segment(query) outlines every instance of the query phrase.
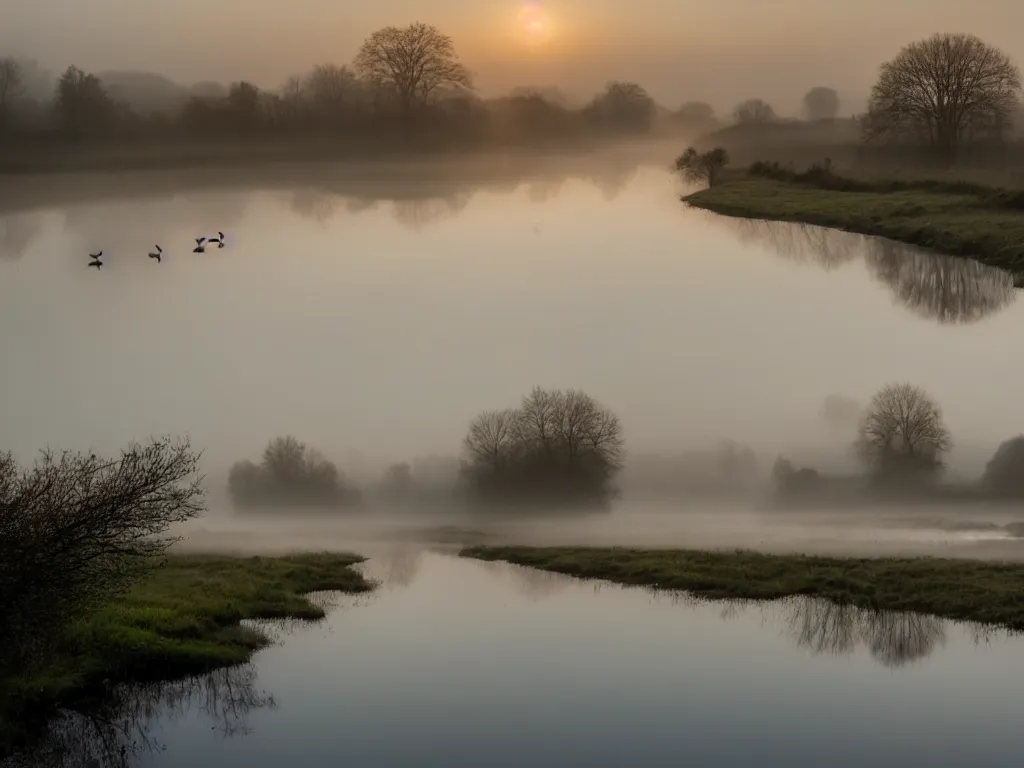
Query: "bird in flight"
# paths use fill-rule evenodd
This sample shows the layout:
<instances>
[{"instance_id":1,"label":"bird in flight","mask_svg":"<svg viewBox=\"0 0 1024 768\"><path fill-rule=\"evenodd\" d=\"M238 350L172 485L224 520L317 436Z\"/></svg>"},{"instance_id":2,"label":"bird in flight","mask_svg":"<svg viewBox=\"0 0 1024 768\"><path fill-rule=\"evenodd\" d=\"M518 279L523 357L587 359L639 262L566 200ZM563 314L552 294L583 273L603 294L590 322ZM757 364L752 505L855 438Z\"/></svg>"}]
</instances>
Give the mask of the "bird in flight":
<instances>
[{"instance_id":1,"label":"bird in flight","mask_svg":"<svg viewBox=\"0 0 1024 768\"><path fill-rule=\"evenodd\" d=\"M162 260L162 248L158 245L156 245L156 252L151 252L148 254L149 258L154 259L160 264Z\"/></svg>"},{"instance_id":2,"label":"bird in flight","mask_svg":"<svg viewBox=\"0 0 1024 768\"><path fill-rule=\"evenodd\" d=\"M89 254L91 260L88 265L90 267L96 267L98 271L101 269L103 263L102 258L103 254L102 249L100 252L93 254Z\"/></svg>"},{"instance_id":3,"label":"bird in flight","mask_svg":"<svg viewBox=\"0 0 1024 768\"><path fill-rule=\"evenodd\" d=\"M214 238L209 238L207 242L211 244L217 243L219 248L225 247L225 237L223 232L218 231L218 237Z\"/></svg>"},{"instance_id":4,"label":"bird in flight","mask_svg":"<svg viewBox=\"0 0 1024 768\"><path fill-rule=\"evenodd\" d=\"M205 253L204 241L207 239L204 237L200 237L195 239L197 244L196 248L193 249L193 253Z\"/></svg>"}]
</instances>

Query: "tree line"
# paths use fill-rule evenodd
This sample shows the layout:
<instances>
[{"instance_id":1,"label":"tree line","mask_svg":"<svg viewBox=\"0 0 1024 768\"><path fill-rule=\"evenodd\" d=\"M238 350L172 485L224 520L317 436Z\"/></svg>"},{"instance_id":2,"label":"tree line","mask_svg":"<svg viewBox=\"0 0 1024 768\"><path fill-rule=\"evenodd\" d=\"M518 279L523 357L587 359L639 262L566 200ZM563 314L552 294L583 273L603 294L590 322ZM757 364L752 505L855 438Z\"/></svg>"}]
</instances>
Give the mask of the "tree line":
<instances>
[{"instance_id":1,"label":"tree line","mask_svg":"<svg viewBox=\"0 0 1024 768\"><path fill-rule=\"evenodd\" d=\"M157 97L157 92L178 87L159 77L137 73L134 87L76 67L71 65L58 77L50 95L41 96L39 83L46 80L32 63L10 57L0 58L0 133L11 139L80 143L131 139L220 140L319 137L326 139L441 141L462 145L474 142L513 142L679 133L695 136L709 132L729 122L764 123L778 119L774 109L762 99L747 99L721 119L706 101L689 101L672 110L658 104L638 82L612 81L585 103L575 105L555 87L520 87L498 98L484 98L474 89L472 76L460 59L451 38L433 26L418 22L402 27L388 26L369 35L349 64L325 63L287 79L278 89L264 90L245 80L226 85L207 81ZM821 86L810 89L802 101L806 118L813 120L836 118L841 107L836 90Z\"/></svg>"},{"instance_id":2,"label":"tree line","mask_svg":"<svg viewBox=\"0 0 1024 768\"><path fill-rule=\"evenodd\" d=\"M612 482L623 465L624 445L619 417L581 390L548 390L537 387L523 398L518 408L484 411L470 422L463 443L463 455L447 489L440 482L431 488L417 482L408 463L395 463L386 469L376 492L391 501L402 501L416 493L418 499L445 489L474 504L537 502L545 504L587 505L608 500L615 491ZM246 510L287 507L328 509L355 506L364 498L334 465L291 435L270 440L259 465L247 460L235 463L228 474L228 490L236 507Z\"/></svg>"}]
</instances>

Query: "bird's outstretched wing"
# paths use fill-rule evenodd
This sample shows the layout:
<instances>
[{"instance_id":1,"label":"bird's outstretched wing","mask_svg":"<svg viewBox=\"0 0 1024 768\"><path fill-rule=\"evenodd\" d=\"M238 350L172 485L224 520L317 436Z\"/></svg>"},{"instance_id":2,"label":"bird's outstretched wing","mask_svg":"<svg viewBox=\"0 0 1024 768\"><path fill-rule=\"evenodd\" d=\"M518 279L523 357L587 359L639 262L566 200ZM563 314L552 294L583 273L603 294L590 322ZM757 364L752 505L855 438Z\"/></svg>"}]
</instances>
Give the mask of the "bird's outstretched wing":
<instances>
[{"instance_id":1,"label":"bird's outstretched wing","mask_svg":"<svg viewBox=\"0 0 1024 768\"><path fill-rule=\"evenodd\" d=\"M225 238L225 236L223 232L218 231L218 234L221 240L223 241Z\"/></svg>"},{"instance_id":2,"label":"bird's outstretched wing","mask_svg":"<svg viewBox=\"0 0 1024 768\"><path fill-rule=\"evenodd\" d=\"M200 237L195 239L198 245L202 245L202 243L207 239L204 237Z\"/></svg>"},{"instance_id":3,"label":"bird's outstretched wing","mask_svg":"<svg viewBox=\"0 0 1024 768\"><path fill-rule=\"evenodd\" d=\"M154 247L156 247L157 252L162 253L162 249L158 244Z\"/></svg>"}]
</instances>

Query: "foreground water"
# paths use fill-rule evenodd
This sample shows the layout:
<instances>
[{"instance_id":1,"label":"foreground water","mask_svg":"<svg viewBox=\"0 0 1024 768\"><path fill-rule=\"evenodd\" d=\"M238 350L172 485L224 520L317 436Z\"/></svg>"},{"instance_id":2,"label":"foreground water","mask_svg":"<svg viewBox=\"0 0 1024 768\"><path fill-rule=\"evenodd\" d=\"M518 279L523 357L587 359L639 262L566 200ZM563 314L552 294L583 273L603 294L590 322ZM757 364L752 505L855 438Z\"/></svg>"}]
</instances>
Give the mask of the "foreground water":
<instances>
[{"instance_id":1,"label":"foreground water","mask_svg":"<svg viewBox=\"0 0 1024 768\"><path fill-rule=\"evenodd\" d=\"M533 386L584 388L621 416L630 451L672 450L729 438L762 448L768 467L777 450L819 458L825 441L844 451L852 438L852 425L822 419L822 400L835 393L863 403L885 382L905 379L926 388L942 406L957 444L950 465L971 475L1024 421L1024 403L1014 385L1024 374L1024 310L1006 276L965 260L928 255L878 240L809 227L717 218L680 205L676 181L662 167L597 156L562 162L417 163L375 168L340 165L257 171L128 174L19 181L18 194L0 198L0 312L0 356L4 360L3 445L28 458L43 445L114 451L150 433L189 433L203 450L211 473L258 452L273 435L289 431L337 461L353 476L378 474L384 462L458 453L467 421L481 409L511 406ZM229 246L193 255L193 238L223 230ZM101 274L87 267L88 253L103 249L108 261ZM145 256L159 242L168 256L161 265Z\"/></svg>"},{"instance_id":2,"label":"foreground water","mask_svg":"<svg viewBox=\"0 0 1024 768\"><path fill-rule=\"evenodd\" d=\"M278 645L257 654L252 665L223 671L199 680L139 691L108 712L68 719L50 744L54 760L61 749L66 765L93 766L296 768L331 765L376 766L737 766L1017 766L1024 740L1018 725L1024 639L917 615L864 612L804 598L765 604L697 603L684 596L591 583L499 563L479 563L407 546L375 553L365 567L383 586L371 597L338 598L325 623L278 627Z\"/></svg>"}]
</instances>

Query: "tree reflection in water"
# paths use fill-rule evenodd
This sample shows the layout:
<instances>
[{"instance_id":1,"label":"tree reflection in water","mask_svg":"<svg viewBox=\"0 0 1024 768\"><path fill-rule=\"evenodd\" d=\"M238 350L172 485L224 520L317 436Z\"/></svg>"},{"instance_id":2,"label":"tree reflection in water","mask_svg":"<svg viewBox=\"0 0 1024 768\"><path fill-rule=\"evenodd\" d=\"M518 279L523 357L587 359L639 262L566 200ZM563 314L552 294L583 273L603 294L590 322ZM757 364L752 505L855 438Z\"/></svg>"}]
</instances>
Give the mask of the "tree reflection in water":
<instances>
[{"instance_id":1,"label":"tree reflection in water","mask_svg":"<svg viewBox=\"0 0 1024 768\"><path fill-rule=\"evenodd\" d=\"M815 264L827 270L833 270L858 258L863 258L869 272L892 291L894 298L902 305L919 316L945 324L975 323L1009 305L1017 297L1010 274L969 259L936 254L881 238L869 237L805 224L724 217L709 215L710 219L724 224L734 231L742 242L764 244L790 262Z\"/></svg>"},{"instance_id":2,"label":"tree reflection in water","mask_svg":"<svg viewBox=\"0 0 1024 768\"><path fill-rule=\"evenodd\" d=\"M893 669L924 658L946 642L944 621L933 616L903 612L866 610L846 605L839 605L819 598L801 597L787 600L783 609L791 635L798 646L809 649L813 654L845 655L853 652L859 643L866 645L872 657L884 666Z\"/></svg>"},{"instance_id":3,"label":"tree reflection in water","mask_svg":"<svg viewBox=\"0 0 1024 768\"><path fill-rule=\"evenodd\" d=\"M208 675L171 682L119 687L106 704L86 712L66 712L50 726L42 742L31 754L16 756L2 763L3 768L127 768L146 756L165 748L149 734L155 722L174 721L193 711L203 712L214 724L213 728L225 738L249 733L248 716L254 709L276 708L273 697L255 688L256 672L254 665L247 664L214 671Z\"/></svg>"}]
</instances>

